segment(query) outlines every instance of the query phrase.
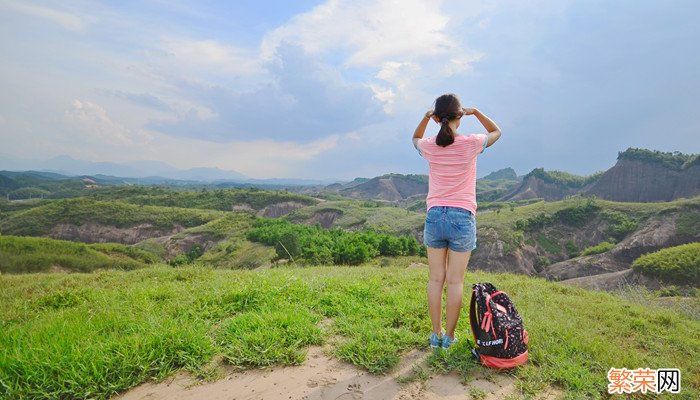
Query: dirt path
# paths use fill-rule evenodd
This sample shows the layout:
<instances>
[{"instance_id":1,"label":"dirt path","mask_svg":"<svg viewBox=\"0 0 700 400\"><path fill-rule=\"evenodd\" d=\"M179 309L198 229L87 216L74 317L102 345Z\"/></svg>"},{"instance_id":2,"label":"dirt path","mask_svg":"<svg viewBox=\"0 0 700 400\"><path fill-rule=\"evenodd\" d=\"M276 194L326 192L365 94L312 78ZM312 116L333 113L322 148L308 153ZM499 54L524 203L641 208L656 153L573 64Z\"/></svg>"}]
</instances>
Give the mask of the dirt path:
<instances>
[{"instance_id":1,"label":"dirt path","mask_svg":"<svg viewBox=\"0 0 700 400\"><path fill-rule=\"evenodd\" d=\"M180 373L159 383L146 383L112 399L120 400L195 399L220 400L291 400L331 400L392 399L400 400L419 399L470 399L474 393L478 398L490 400L502 399L510 395L515 399L520 398L514 384L514 378L505 374L491 373L486 376L474 379L464 385L457 374L440 375L435 374L425 380L415 379L406 383L398 383L416 376L413 368L417 366L428 372L425 361L429 352L415 350L404 357L400 365L391 375L372 375L351 364L327 356L320 347L310 348L306 362L298 366L239 371L229 369L223 378L214 382L198 382L184 373ZM559 390L551 389L541 394L540 399L552 400L564 398Z\"/></svg>"}]
</instances>

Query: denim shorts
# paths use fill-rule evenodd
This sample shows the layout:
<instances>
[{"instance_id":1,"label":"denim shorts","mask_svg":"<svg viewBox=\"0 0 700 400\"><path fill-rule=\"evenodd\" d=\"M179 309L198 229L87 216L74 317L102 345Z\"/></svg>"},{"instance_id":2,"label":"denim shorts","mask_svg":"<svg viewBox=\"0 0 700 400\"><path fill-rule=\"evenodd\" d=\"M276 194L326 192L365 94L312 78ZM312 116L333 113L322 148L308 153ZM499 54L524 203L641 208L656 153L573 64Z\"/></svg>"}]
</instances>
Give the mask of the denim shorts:
<instances>
[{"instance_id":1,"label":"denim shorts","mask_svg":"<svg viewBox=\"0 0 700 400\"><path fill-rule=\"evenodd\" d=\"M427 247L436 248L446 248L458 252L470 252L476 248L476 223L474 215L469 211L462 208L446 206L433 206L427 211L424 233L424 243Z\"/></svg>"}]
</instances>

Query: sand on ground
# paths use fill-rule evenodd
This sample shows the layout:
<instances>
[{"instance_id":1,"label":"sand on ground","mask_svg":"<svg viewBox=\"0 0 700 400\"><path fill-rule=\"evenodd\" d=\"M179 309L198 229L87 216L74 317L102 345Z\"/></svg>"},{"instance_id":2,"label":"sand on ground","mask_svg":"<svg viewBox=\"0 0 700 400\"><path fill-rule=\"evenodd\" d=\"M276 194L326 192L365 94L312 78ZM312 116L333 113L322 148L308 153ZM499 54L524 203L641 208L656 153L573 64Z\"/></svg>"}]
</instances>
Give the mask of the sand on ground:
<instances>
[{"instance_id":1,"label":"sand on ground","mask_svg":"<svg viewBox=\"0 0 700 400\"><path fill-rule=\"evenodd\" d=\"M473 393L477 398L490 400L502 399L511 395L515 399L521 398L515 384L515 377L484 368L464 385L457 373L443 374L431 373L426 380L416 378L415 368L420 368L424 371L430 371L426 362L429 352L414 350L403 357L399 366L391 373L384 375L373 375L353 365L328 356L322 347L310 347L305 363L298 366L274 367L262 369L237 370L229 366L225 367L224 377L214 382L199 381L186 373L180 372L159 383L151 382L145 383L113 398L113 400L202 399L215 400L328 400L391 399L400 400L419 399L423 400L442 399L471 399ZM539 399L552 400L564 398L560 390L551 387L540 394ZM398 383L406 380L410 382Z\"/></svg>"}]
</instances>

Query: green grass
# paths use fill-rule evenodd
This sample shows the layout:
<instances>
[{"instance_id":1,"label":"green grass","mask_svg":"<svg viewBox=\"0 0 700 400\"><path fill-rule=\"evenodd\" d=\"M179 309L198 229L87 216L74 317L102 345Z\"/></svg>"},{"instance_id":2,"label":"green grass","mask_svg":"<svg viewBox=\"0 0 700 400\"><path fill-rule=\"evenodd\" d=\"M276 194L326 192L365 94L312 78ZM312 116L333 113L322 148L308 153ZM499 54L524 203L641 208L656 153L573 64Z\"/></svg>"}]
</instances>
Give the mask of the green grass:
<instances>
[{"instance_id":1,"label":"green grass","mask_svg":"<svg viewBox=\"0 0 700 400\"><path fill-rule=\"evenodd\" d=\"M583 256L598 254L600 254L608 251L614 248L615 246L616 245L610 242L605 241L593 246L591 246L586 248L582 253Z\"/></svg>"},{"instance_id":2,"label":"green grass","mask_svg":"<svg viewBox=\"0 0 700 400\"><path fill-rule=\"evenodd\" d=\"M319 212L328 211L340 214L334 222L334 227L354 230L360 228L372 229L384 233L400 235L411 235L422 228L425 221L425 209L420 209L418 212L388 205L378 207L372 202L353 200L329 201L296 210L288 215L287 219L293 222L306 222Z\"/></svg>"},{"instance_id":3,"label":"green grass","mask_svg":"<svg viewBox=\"0 0 700 400\"><path fill-rule=\"evenodd\" d=\"M251 228L256 219L253 214L246 212L227 213L224 217L196 227L190 228L174 236L175 239L195 235L203 235L219 242L215 246L205 252L198 260L203 263L220 268L234 269L239 268L250 269L258 267L272 261L276 254L274 248L246 240L246 234Z\"/></svg>"},{"instance_id":4,"label":"green grass","mask_svg":"<svg viewBox=\"0 0 700 400\"><path fill-rule=\"evenodd\" d=\"M700 206L695 208L687 208L682 210L679 215L676 222L676 233L681 236L687 237L691 237L697 234L697 232L700 232Z\"/></svg>"},{"instance_id":5,"label":"green grass","mask_svg":"<svg viewBox=\"0 0 700 400\"><path fill-rule=\"evenodd\" d=\"M205 188L199 191L185 190L178 190L167 187L137 186L121 186L117 187L102 187L90 192L90 196L95 199L108 200L118 199L131 204L187 208L208 209L224 211L232 211L232 206L245 204L258 211L271 204L292 201L308 205L316 204L317 200L305 195L294 193L253 188L239 189L219 189L209 190Z\"/></svg>"},{"instance_id":6,"label":"green grass","mask_svg":"<svg viewBox=\"0 0 700 400\"><path fill-rule=\"evenodd\" d=\"M595 214L611 220L605 222L610 224L610 234L621 237L630 233L632 228L648 218L667 213L679 213L679 233L691 236L696 232L695 227L700 226L700 196L690 199L681 199L670 202L642 203L618 202L597 199L593 200L596 207ZM498 239L504 241L506 249L517 249L523 241L521 236L515 234L516 223L540 215L544 215L546 220L559 224L565 225L558 216L570 214L567 210L584 209L590 200L583 198L574 197L566 200L549 202L541 201L534 203L506 209L496 212L477 213L477 225L481 232L491 228L498 234ZM535 237L525 239L529 241ZM591 218L596 217L591 213Z\"/></svg>"},{"instance_id":7,"label":"green grass","mask_svg":"<svg viewBox=\"0 0 700 400\"><path fill-rule=\"evenodd\" d=\"M562 252L562 248L561 247L558 239L550 235L546 235L545 233L539 232L536 237L536 242L547 252L553 254L558 254Z\"/></svg>"},{"instance_id":8,"label":"green grass","mask_svg":"<svg viewBox=\"0 0 700 400\"><path fill-rule=\"evenodd\" d=\"M633 262L632 267L636 270L651 276L657 277L668 282L674 282L689 285L696 287L700 287L700 242L696 242L663 249L655 252L642 255Z\"/></svg>"},{"instance_id":9,"label":"green grass","mask_svg":"<svg viewBox=\"0 0 700 400\"><path fill-rule=\"evenodd\" d=\"M200 225L224 215L224 213L216 211L167 207L145 206L134 205L116 201L98 201L86 198L75 198L77 199L59 200L12 215L0 223L0 231L4 234L8 234L24 236L34 236L47 234L57 224L70 224L81 225L88 221L120 228L129 227L141 224L150 224L159 229L169 230L178 225L189 227Z\"/></svg>"},{"instance_id":10,"label":"green grass","mask_svg":"<svg viewBox=\"0 0 700 400\"><path fill-rule=\"evenodd\" d=\"M119 244L86 244L68 241L29 237L5 236L0 236L0 273L27 273L47 271L52 267L57 267L76 272L88 272L98 269L108 268L119 269L131 269L140 268L161 261L158 257L153 254L137 248Z\"/></svg>"},{"instance_id":11,"label":"green grass","mask_svg":"<svg viewBox=\"0 0 700 400\"><path fill-rule=\"evenodd\" d=\"M300 363L308 346L327 342L336 356L379 374L395 368L401 354L415 348L426 349L430 327L425 296L427 273L425 269L391 267L325 267L272 269L261 271L233 271L194 266L179 268L155 267L126 272L100 271L92 274L0 276L0 398L105 398L152 378L162 378L181 367L200 374L216 354L221 354L228 362L241 368ZM533 395L547 385L560 385L570 398L604 398L607 385L606 371L611 367L681 368L684 399L700 395L700 322L657 307L630 302L608 293L593 292L519 275L468 272L466 282L490 281L509 294L519 309L530 336L530 362L511 372L525 395ZM462 346L432 359L433 368L445 371L453 370L467 376L477 367L467 353L468 312L464 308L458 330ZM397 264L408 264L412 259L397 259Z\"/></svg>"}]
</instances>

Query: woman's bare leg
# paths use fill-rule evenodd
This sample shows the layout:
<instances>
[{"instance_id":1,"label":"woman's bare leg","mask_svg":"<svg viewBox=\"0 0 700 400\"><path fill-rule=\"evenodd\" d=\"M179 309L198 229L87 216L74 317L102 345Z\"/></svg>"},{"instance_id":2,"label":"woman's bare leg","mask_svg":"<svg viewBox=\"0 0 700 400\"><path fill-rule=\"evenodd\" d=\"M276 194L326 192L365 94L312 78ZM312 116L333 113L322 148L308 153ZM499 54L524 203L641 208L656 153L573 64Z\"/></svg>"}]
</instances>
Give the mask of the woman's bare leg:
<instances>
[{"instance_id":1,"label":"woman's bare leg","mask_svg":"<svg viewBox=\"0 0 700 400\"><path fill-rule=\"evenodd\" d=\"M456 252L449 249L448 261L446 275L447 283L446 316L446 333L450 338L454 338L454 334L459 316L462 303L464 279L465 270L468 264L471 252Z\"/></svg>"},{"instance_id":2,"label":"woman's bare leg","mask_svg":"<svg viewBox=\"0 0 700 400\"><path fill-rule=\"evenodd\" d=\"M433 330L439 336L442 331L442 296L446 273L446 264L447 248L440 249L427 247L428 260L429 266L428 298L429 314L431 319Z\"/></svg>"}]
</instances>

